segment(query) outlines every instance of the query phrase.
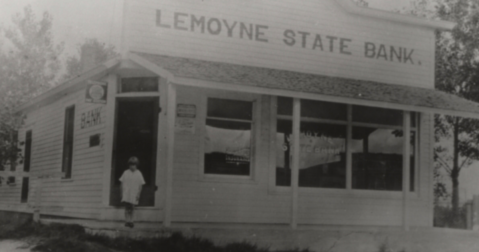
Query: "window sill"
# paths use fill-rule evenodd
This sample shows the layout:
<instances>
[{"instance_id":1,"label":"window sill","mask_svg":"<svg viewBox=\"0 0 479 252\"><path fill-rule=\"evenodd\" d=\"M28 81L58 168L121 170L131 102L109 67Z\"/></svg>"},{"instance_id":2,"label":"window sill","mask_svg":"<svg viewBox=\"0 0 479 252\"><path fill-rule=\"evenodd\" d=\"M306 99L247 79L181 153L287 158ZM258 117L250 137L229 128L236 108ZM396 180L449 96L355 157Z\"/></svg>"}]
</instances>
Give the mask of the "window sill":
<instances>
[{"instance_id":1,"label":"window sill","mask_svg":"<svg viewBox=\"0 0 479 252\"><path fill-rule=\"evenodd\" d=\"M312 195L331 196L346 197L350 196L356 198L363 198L386 199L403 199L403 191L388 191L355 189L351 189L327 188L311 188L299 187L299 194L307 196ZM268 193L274 195L278 195L290 193L292 188L288 187L275 186L270 188ZM410 199L419 199L418 192L410 192L409 195Z\"/></svg>"},{"instance_id":2,"label":"window sill","mask_svg":"<svg viewBox=\"0 0 479 252\"><path fill-rule=\"evenodd\" d=\"M205 182L226 183L248 184L256 185L258 183L250 176L245 176L223 175L203 174L202 175L199 180Z\"/></svg>"},{"instance_id":3,"label":"window sill","mask_svg":"<svg viewBox=\"0 0 479 252\"><path fill-rule=\"evenodd\" d=\"M162 207L154 206L134 206L135 210L163 210L163 208ZM103 209L107 210L121 210L125 208L124 206L108 206Z\"/></svg>"}]
</instances>

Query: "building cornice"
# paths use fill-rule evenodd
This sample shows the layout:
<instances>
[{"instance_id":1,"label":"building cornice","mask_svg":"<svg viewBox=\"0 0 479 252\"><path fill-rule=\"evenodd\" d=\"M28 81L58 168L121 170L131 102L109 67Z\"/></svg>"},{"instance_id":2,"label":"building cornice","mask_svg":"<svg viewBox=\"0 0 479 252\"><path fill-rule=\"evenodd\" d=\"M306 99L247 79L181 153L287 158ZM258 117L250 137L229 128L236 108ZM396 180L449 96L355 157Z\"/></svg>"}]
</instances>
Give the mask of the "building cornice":
<instances>
[{"instance_id":1,"label":"building cornice","mask_svg":"<svg viewBox=\"0 0 479 252\"><path fill-rule=\"evenodd\" d=\"M357 5L351 0L335 0L346 12L360 16L362 16L404 24L408 25L417 26L433 29L442 30L452 30L456 23L447 21L439 20L431 20L392 12L363 7Z\"/></svg>"}]
</instances>

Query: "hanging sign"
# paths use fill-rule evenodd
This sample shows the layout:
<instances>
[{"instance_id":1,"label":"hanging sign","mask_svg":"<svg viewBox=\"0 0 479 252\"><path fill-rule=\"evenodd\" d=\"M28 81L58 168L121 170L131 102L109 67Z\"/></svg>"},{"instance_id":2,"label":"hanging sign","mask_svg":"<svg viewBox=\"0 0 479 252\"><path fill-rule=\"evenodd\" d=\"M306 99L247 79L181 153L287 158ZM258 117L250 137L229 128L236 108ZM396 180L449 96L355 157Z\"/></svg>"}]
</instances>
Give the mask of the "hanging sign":
<instances>
[{"instance_id":1,"label":"hanging sign","mask_svg":"<svg viewBox=\"0 0 479 252\"><path fill-rule=\"evenodd\" d=\"M178 104L176 113L177 113L175 125L175 131L178 133L191 133L191 134L195 132L195 127L196 109L196 105L190 104Z\"/></svg>"},{"instance_id":2,"label":"hanging sign","mask_svg":"<svg viewBox=\"0 0 479 252\"><path fill-rule=\"evenodd\" d=\"M106 95L107 97L107 83L103 82L93 81L87 81L87 86L85 98L85 102L91 103L95 103L106 104L107 102Z\"/></svg>"}]
</instances>

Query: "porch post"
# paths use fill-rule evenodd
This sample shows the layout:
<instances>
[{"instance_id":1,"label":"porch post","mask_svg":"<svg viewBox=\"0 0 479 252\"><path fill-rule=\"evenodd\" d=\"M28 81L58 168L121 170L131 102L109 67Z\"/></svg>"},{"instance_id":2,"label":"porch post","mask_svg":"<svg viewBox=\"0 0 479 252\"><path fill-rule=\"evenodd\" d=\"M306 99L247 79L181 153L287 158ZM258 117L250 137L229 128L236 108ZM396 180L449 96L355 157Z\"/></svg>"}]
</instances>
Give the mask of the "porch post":
<instances>
[{"instance_id":1,"label":"porch post","mask_svg":"<svg viewBox=\"0 0 479 252\"><path fill-rule=\"evenodd\" d=\"M167 136L167 163L166 168L165 191L164 219L164 227L170 227L171 225L172 196L173 180L174 151L175 122L176 116L176 86L172 83L168 81L167 88Z\"/></svg>"},{"instance_id":2,"label":"porch post","mask_svg":"<svg viewBox=\"0 0 479 252\"><path fill-rule=\"evenodd\" d=\"M103 142L104 161L103 162L103 177L102 200L102 206L101 219L106 219L109 217L107 208L110 204L110 200L112 177L112 167L113 147L115 116L116 97L117 91L117 86L118 76L112 73L108 75L108 82L107 103L104 108L106 117L105 128L105 132Z\"/></svg>"},{"instance_id":3,"label":"porch post","mask_svg":"<svg viewBox=\"0 0 479 252\"><path fill-rule=\"evenodd\" d=\"M409 231L409 204L410 182L410 145L411 131L410 127L411 121L410 117L411 113L408 111L404 111L403 114L403 168L403 182L402 186L403 192L403 227L405 231Z\"/></svg>"},{"instance_id":4,"label":"porch post","mask_svg":"<svg viewBox=\"0 0 479 252\"><path fill-rule=\"evenodd\" d=\"M292 145L293 152L291 168L291 182L292 200L291 221L291 225L292 229L297 229L298 201L298 185L299 177L300 143L300 114L301 108L300 99L294 97L293 104L293 147Z\"/></svg>"},{"instance_id":5,"label":"porch post","mask_svg":"<svg viewBox=\"0 0 479 252\"><path fill-rule=\"evenodd\" d=\"M347 191L352 189L352 137L352 105L347 105L347 121L348 119L347 128L346 149L346 187Z\"/></svg>"}]
</instances>

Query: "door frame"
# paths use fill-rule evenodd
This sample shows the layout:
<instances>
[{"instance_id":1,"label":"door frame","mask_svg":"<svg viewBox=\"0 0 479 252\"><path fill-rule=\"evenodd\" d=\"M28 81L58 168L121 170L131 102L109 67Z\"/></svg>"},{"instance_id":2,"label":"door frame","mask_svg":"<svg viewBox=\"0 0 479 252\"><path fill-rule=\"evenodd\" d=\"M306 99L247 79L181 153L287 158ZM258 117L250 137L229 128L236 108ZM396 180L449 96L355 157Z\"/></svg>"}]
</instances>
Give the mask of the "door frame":
<instances>
[{"instance_id":1,"label":"door frame","mask_svg":"<svg viewBox=\"0 0 479 252\"><path fill-rule=\"evenodd\" d=\"M155 116L157 120L153 120L153 124L152 129L154 130L152 148L152 174L152 186L156 187L153 197L153 206L139 206L142 207L154 207L158 205L158 193L160 193L158 189L158 184L162 182L158 180L159 166L160 168L159 159L159 152L158 152L160 137L160 115L161 109L160 105L161 101L160 97L156 92L154 96L149 93L138 93L129 96L127 92L126 95L117 95L114 102L114 114L113 134L111 154L110 180L109 185L108 205L111 207L119 206L113 203L113 196L116 179L116 157L118 137L117 139L119 116L119 103L123 101L152 101L154 102L153 106L157 105ZM141 159L140 164L141 166Z\"/></svg>"}]
</instances>

